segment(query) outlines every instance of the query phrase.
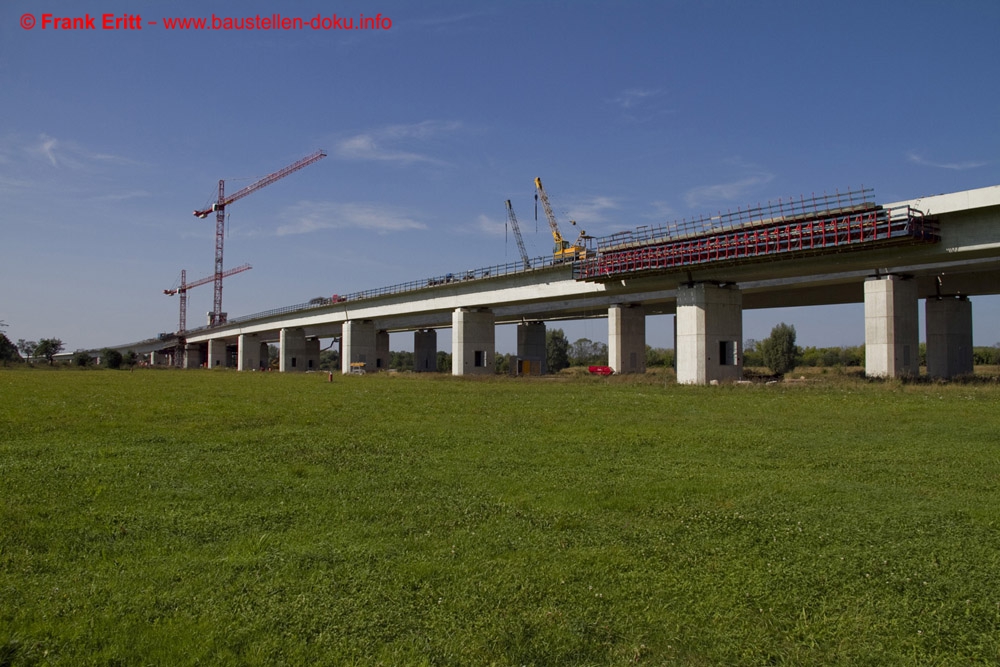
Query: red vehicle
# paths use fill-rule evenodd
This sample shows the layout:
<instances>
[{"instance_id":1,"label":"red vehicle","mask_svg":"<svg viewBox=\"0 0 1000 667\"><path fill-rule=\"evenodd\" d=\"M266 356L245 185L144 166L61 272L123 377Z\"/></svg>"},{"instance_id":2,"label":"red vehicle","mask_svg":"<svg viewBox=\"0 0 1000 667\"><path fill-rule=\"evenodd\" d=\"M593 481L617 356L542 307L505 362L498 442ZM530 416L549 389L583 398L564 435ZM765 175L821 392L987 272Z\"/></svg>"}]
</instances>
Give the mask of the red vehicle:
<instances>
[{"instance_id":1,"label":"red vehicle","mask_svg":"<svg viewBox=\"0 0 1000 667\"><path fill-rule=\"evenodd\" d=\"M607 366L589 366L588 370L591 374L595 374L605 376L613 375L614 371L611 367Z\"/></svg>"}]
</instances>

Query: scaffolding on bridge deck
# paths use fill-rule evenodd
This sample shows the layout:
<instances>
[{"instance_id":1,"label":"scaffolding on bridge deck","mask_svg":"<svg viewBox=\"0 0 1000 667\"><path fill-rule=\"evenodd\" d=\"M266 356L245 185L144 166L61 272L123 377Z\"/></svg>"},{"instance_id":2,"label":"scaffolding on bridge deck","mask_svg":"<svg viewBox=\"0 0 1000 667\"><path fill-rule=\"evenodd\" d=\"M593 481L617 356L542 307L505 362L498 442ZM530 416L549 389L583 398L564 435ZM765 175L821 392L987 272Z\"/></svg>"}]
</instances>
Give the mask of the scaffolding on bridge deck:
<instances>
[{"instance_id":1,"label":"scaffolding on bridge deck","mask_svg":"<svg viewBox=\"0 0 1000 667\"><path fill-rule=\"evenodd\" d=\"M938 242L940 238L937 221L926 217L918 210L908 206L886 208L875 204L872 189L786 201L658 227L643 227L597 239L595 256L574 264L574 277L578 280L596 281L649 272L668 272L711 263L741 263L788 257L830 253L879 246Z\"/></svg>"}]
</instances>

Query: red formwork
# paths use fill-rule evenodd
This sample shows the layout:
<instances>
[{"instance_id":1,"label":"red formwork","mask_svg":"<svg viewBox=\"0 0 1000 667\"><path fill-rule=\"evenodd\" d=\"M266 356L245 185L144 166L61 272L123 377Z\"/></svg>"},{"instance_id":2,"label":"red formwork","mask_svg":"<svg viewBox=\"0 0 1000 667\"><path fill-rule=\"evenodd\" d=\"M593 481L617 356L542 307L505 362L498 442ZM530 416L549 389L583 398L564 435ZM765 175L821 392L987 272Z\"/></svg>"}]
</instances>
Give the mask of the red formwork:
<instances>
[{"instance_id":1,"label":"red formwork","mask_svg":"<svg viewBox=\"0 0 1000 667\"><path fill-rule=\"evenodd\" d=\"M921 212L908 206L889 208L871 205L855 207L851 210L798 216L791 219L742 224L739 228L696 234L686 234L677 238L658 238L616 245L611 243L600 246L591 258L576 263L574 275L578 280L598 280L646 272L667 272L712 263L741 263L801 255L837 252L876 246L938 242L940 238L937 222L924 216Z\"/></svg>"}]
</instances>

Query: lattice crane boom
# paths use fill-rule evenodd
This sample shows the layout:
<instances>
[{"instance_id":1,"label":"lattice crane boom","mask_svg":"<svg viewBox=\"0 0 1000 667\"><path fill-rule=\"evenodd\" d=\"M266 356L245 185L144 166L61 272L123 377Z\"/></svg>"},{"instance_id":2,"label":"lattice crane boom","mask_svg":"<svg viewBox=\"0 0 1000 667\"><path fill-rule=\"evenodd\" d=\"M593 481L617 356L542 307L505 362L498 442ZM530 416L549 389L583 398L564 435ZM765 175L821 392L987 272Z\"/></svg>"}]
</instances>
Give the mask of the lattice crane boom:
<instances>
[{"instance_id":1,"label":"lattice crane boom","mask_svg":"<svg viewBox=\"0 0 1000 667\"><path fill-rule=\"evenodd\" d=\"M203 210L196 210L192 213L197 217L204 219L214 211L216 215L214 292L213 309L211 316L211 327L224 323L224 318L222 310L223 260L223 251L225 232L225 210L226 206L303 168L327 156L325 151L320 150L264 177L252 184L227 197L225 193L225 185L224 180L219 180L218 198L211 208Z\"/></svg>"},{"instance_id":2,"label":"lattice crane boom","mask_svg":"<svg viewBox=\"0 0 1000 667\"><path fill-rule=\"evenodd\" d=\"M517 219L512 207L511 201L508 199L506 202L507 217L512 229L524 264L525 269L530 268L530 262L518 223Z\"/></svg>"},{"instance_id":3,"label":"lattice crane boom","mask_svg":"<svg viewBox=\"0 0 1000 667\"><path fill-rule=\"evenodd\" d=\"M571 260L586 257L587 252L582 242L584 238L589 238L582 229L577 239L573 244L566 240L561 233L547 195L542 185L541 179L537 177L534 180L537 192L536 197L540 198L555 244L554 253L554 258L558 261ZM571 225L576 226L576 221L570 221Z\"/></svg>"},{"instance_id":4,"label":"lattice crane boom","mask_svg":"<svg viewBox=\"0 0 1000 667\"><path fill-rule=\"evenodd\" d=\"M178 334L182 334L186 329L186 321L187 291L195 287L214 281L215 277L214 274L195 281L191 283L186 283L186 271L182 269L179 287L163 290L165 295L172 296L176 294L180 294ZM250 264L244 264L240 266L223 272L222 276L227 277L252 269Z\"/></svg>"}]
</instances>

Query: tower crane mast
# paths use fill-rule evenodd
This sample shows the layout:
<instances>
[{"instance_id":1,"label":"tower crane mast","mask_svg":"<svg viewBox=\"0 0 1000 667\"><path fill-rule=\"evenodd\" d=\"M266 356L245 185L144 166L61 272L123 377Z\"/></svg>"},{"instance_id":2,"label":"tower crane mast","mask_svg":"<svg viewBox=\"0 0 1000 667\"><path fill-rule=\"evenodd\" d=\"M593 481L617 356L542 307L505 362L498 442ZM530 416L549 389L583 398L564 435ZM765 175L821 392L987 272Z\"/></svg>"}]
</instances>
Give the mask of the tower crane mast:
<instances>
[{"instance_id":1,"label":"tower crane mast","mask_svg":"<svg viewBox=\"0 0 1000 667\"><path fill-rule=\"evenodd\" d=\"M205 219L211 212L216 212L215 261L213 310L211 316L211 325L215 326L224 323L224 317L222 311L223 248L225 232L225 207L242 198L285 177L294 172L316 162L326 156L326 151L320 150L260 179L252 184L227 197L225 193L225 180L220 180L218 186L218 199L210 208L202 210L195 210L193 214L198 218Z\"/></svg>"},{"instance_id":2,"label":"tower crane mast","mask_svg":"<svg viewBox=\"0 0 1000 667\"><path fill-rule=\"evenodd\" d=\"M524 243L517 219L512 207L511 201L508 199L506 202L507 217L512 229L520 252L525 269L530 269L530 261Z\"/></svg>"}]
</instances>

